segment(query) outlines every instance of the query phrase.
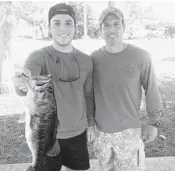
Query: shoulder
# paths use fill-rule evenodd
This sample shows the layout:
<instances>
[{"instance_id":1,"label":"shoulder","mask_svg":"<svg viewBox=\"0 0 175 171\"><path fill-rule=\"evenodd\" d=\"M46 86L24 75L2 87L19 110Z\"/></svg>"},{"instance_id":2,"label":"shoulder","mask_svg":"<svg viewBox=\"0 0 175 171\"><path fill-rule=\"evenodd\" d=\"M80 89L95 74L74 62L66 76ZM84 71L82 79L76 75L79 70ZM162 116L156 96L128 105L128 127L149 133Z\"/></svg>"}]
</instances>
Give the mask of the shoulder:
<instances>
[{"instance_id":1,"label":"shoulder","mask_svg":"<svg viewBox=\"0 0 175 171\"><path fill-rule=\"evenodd\" d=\"M78 57L78 59L81 63L83 66L92 67L92 61L91 57L87 54L77 49L75 49L76 57Z\"/></svg>"},{"instance_id":2,"label":"shoulder","mask_svg":"<svg viewBox=\"0 0 175 171\"><path fill-rule=\"evenodd\" d=\"M150 53L146 50L140 47L130 44L128 45L129 47L129 53L130 53L144 61L145 60L150 60Z\"/></svg>"},{"instance_id":3,"label":"shoulder","mask_svg":"<svg viewBox=\"0 0 175 171\"><path fill-rule=\"evenodd\" d=\"M94 50L90 55L90 56L92 59L92 60L98 57L98 56L102 56L100 55L101 51L100 49L96 49L98 50Z\"/></svg>"},{"instance_id":4,"label":"shoulder","mask_svg":"<svg viewBox=\"0 0 175 171\"><path fill-rule=\"evenodd\" d=\"M141 68L145 67L143 66L148 66L152 64L151 56L149 52L146 50L142 48L138 47L134 45L129 44L129 52L128 50L129 55L131 58L133 60L140 65Z\"/></svg>"},{"instance_id":5,"label":"shoulder","mask_svg":"<svg viewBox=\"0 0 175 171\"><path fill-rule=\"evenodd\" d=\"M42 60L43 56L43 54L42 49L39 49L32 51L29 55L27 59L28 60L29 60L32 61L30 60L34 61L38 61Z\"/></svg>"},{"instance_id":6,"label":"shoulder","mask_svg":"<svg viewBox=\"0 0 175 171\"><path fill-rule=\"evenodd\" d=\"M37 63L37 64L41 63L41 65L44 61L44 56L46 56L46 52L48 48L49 50L49 46L48 46L46 47L45 47L35 50L29 54L28 59L27 57L26 63L29 62Z\"/></svg>"}]
</instances>

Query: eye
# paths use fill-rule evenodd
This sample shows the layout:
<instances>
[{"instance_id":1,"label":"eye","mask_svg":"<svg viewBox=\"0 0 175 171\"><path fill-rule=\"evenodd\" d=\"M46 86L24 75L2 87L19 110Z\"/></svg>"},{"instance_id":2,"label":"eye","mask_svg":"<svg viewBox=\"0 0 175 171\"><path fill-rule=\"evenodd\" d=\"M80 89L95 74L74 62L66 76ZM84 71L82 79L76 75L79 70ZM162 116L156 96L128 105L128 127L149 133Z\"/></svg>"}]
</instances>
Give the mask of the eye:
<instances>
[{"instance_id":1,"label":"eye","mask_svg":"<svg viewBox=\"0 0 175 171\"><path fill-rule=\"evenodd\" d=\"M55 25L59 25L61 24L57 22L56 24L55 22Z\"/></svg>"},{"instance_id":2,"label":"eye","mask_svg":"<svg viewBox=\"0 0 175 171\"><path fill-rule=\"evenodd\" d=\"M74 24L71 22L67 22L67 24L66 22L67 26L72 26Z\"/></svg>"},{"instance_id":3,"label":"eye","mask_svg":"<svg viewBox=\"0 0 175 171\"><path fill-rule=\"evenodd\" d=\"M118 23L114 23L115 28L116 27L119 27L121 25Z\"/></svg>"},{"instance_id":4,"label":"eye","mask_svg":"<svg viewBox=\"0 0 175 171\"><path fill-rule=\"evenodd\" d=\"M60 22L55 22L54 21L53 26L57 26L56 27L60 26Z\"/></svg>"},{"instance_id":5,"label":"eye","mask_svg":"<svg viewBox=\"0 0 175 171\"><path fill-rule=\"evenodd\" d=\"M106 28L110 26L108 25L110 24L104 23L104 27L106 27Z\"/></svg>"}]
</instances>

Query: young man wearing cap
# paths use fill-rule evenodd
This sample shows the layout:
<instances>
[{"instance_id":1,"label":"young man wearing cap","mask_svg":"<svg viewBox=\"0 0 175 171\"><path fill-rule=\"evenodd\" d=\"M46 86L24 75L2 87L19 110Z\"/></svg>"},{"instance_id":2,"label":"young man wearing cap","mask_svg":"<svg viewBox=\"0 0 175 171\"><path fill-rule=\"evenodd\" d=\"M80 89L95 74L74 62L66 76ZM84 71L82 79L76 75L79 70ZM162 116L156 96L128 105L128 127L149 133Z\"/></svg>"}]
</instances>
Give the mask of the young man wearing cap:
<instances>
[{"instance_id":1,"label":"young man wearing cap","mask_svg":"<svg viewBox=\"0 0 175 171\"><path fill-rule=\"evenodd\" d=\"M125 30L125 24L123 15L121 11L111 6L103 11L100 17L100 23L103 37L106 43L106 45L92 53L91 55L94 65L94 84L95 106L95 120L98 134L94 142L96 153L103 171L144 171L145 169L144 161L145 157L144 150L144 146L141 135L141 125L139 111L141 102L142 86L145 91L147 110L150 120L143 132L143 139L147 142L154 141L157 135L157 130L156 125L159 121L163 108L162 102L158 90L156 83L156 79L152 63L148 52L142 49L123 42L122 37Z\"/></svg>"},{"instance_id":2,"label":"young man wearing cap","mask_svg":"<svg viewBox=\"0 0 175 171\"><path fill-rule=\"evenodd\" d=\"M59 126L57 133L57 137L61 151L57 156L52 157L47 155L45 167L45 171L60 171L62 166L63 165L70 169L67 170L89 170L89 158L87 144L87 140L92 141L95 135L93 129L94 122L93 113L93 101L92 76L93 68L92 59L82 52L72 46L71 42L72 42L75 32L76 21L74 12L71 6L62 3L53 6L50 8L48 16L49 24L49 30L53 40L53 44L31 53L25 63L24 70L27 69L31 72L31 76L51 74L54 84L58 112ZM19 95L26 95L27 91L27 88L23 80L15 76L13 80L16 90ZM87 130L87 136L86 133L86 128Z\"/></svg>"}]
</instances>

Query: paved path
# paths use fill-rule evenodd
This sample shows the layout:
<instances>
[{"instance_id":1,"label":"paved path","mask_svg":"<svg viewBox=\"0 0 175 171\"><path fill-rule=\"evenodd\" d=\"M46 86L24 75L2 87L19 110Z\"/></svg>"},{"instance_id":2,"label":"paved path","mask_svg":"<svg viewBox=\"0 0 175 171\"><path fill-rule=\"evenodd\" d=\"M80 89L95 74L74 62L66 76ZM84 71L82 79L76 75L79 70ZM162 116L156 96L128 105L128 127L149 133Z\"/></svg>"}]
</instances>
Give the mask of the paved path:
<instances>
[{"instance_id":1,"label":"paved path","mask_svg":"<svg viewBox=\"0 0 175 171\"><path fill-rule=\"evenodd\" d=\"M175 157L158 157L156 158L148 158L146 159L146 163L147 171L175 171ZM15 164L9 165L11 164L4 165L0 165L0 171L24 171L26 167L30 164L28 163L23 163L21 164ZM100 171L100 169L98 167L97 161L95 160L91 160L91 170L89 171ZM62 171L65 171L65 168L63 168Z\"/></svg>"}]
</instances>

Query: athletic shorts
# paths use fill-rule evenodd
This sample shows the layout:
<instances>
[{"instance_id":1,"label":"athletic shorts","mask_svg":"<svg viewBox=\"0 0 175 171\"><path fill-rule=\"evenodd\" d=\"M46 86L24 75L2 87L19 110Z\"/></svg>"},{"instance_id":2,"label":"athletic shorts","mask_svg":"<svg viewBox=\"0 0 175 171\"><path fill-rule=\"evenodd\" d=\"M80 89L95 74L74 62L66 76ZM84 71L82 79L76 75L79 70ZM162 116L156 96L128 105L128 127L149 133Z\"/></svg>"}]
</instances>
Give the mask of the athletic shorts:
<instances>
[{"instance_id":1,"label":"athletic shorts","mask_svg":"<svg viewBox=\"0 0 175 171\"><path fill-rule=\"evenodd\" d=\"M97 131L97 135L98 135L94 141L94 147L97 158L99 162L99 166L105 171L146 171L144 162L145 158L144 146L143 142L141 138L141 129L128 129L126 130L121 132L115 133L105 133L98 130Z\"/></svg>"},{"instance_id":2,"label":"athletic shorts","mask_svg":"<svg viewBox=\"0 0 175 171\"><path fill-rule=\"evenodd\" d=\"M45 167L45 171L60 171L62 166L63 165L71 169L76 170L88 170L90 167L88 150L87 145L87 141L86 130L85 132L75 137L74 137L67 139L58 139L58 140L60 147L60 154L56 156L52 157L48 156L46 158Z\"/></svg>"}]
</instances>

